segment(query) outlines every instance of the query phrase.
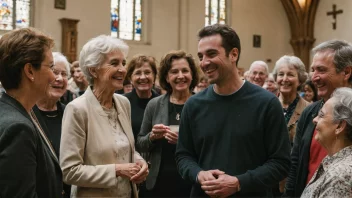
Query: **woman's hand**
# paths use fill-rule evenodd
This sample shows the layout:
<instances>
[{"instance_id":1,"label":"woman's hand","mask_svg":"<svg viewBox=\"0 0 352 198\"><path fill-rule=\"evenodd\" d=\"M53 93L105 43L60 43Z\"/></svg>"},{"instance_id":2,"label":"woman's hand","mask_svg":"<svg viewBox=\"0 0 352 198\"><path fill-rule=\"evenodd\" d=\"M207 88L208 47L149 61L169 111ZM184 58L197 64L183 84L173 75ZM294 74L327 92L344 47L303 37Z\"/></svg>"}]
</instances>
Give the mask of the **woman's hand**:
<instances>
[{"instance_id":1,"label":"woman's hand","mask_svg":"<svg viewBox=\"0 0 352 198\"><path fill-rule=\"evenodd\" d=\"M130 179L132 179L130 178L140 172L142 166L136 163L126 163L124 164L116 164L115 167L116 174L117 176L126 177Z\"/></svg>"},{"instance_id":2,"label":"woman's hand","mask_svg":"<svg viewBox=\"0 0 352 198\"><path fill-rule=\"evenodd\" d=\"M165 130L169 129L169 127L162 124L158 124L154 125L151 132L150 131L150 135L149 137L151 141L154 141L155 140L164 138L164 134L168 131Z\"/></svg>"},{"instance_id":3,"label":"woman's hand","mask_svg":"<svg viewBox=\"0 0 352 198\"><path fill-rule=\"evenodd\" d=\"M130 180L134 183L138 184L141 183L146 180L146 178L148 175L149 174L148 165L145 160L139 160L135 163L141 167L140 171L136 174L132 176Z\"/></svg>"},{"instance_id":4,"label":"woman's hand","mask_svg":"<svg viewBox=\"0 0 352 198\"><path fill-rule=\"evenodd\" d=\"M165 130L167 131L164 135L165 139L168 140L168 143L173 144L177 144L178 136L178 132L174 132L168 129L169 130Z\"/></svg>"}]
</instances>

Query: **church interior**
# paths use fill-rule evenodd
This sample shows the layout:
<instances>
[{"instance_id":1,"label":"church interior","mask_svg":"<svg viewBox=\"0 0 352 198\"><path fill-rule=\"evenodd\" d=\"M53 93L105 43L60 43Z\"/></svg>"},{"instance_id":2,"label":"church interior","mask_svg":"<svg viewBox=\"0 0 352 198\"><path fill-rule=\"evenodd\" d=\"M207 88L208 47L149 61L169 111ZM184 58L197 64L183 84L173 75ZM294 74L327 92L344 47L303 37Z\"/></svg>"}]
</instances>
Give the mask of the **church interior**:
<instances>
[{"instance_id":1,"label":"church interior","mask_svg":"<svg viewBox=\"0 0 352 198\"><path fill-rule=\"evenodd\" d=\"M130 48L129 57L139 53L153 56L158 60L169 51L181 49L192 54L197 62L197 31L205 25L218 22L228 24L236 30L241 40L242 50L239 67L247 70L252 62L256 60L264 60L269 66L269 70L273 69L276 60L283 55L295 55L301 58L308 69L311 59L310 50L319 43L332 39L340 39L351 41L352 37L349 30L351 26L350 13L347 9L352 8L352 1L348 0L267 0L263 1L253 0L144 0L102 0L98 1L88 0L1 0L0 21L0 35L12 29L29 26L37 28L51 36L56 41L54 51L61 52L68 57L70 61L76 60L83 45L90 39L102 34L117 36L124 39ZM130 35L123 35L123 28L131 31ZM19 17L23 17L22 24L17 24ZM16 19L12 19L16 15Z\"/></svg>"}]
</instances>

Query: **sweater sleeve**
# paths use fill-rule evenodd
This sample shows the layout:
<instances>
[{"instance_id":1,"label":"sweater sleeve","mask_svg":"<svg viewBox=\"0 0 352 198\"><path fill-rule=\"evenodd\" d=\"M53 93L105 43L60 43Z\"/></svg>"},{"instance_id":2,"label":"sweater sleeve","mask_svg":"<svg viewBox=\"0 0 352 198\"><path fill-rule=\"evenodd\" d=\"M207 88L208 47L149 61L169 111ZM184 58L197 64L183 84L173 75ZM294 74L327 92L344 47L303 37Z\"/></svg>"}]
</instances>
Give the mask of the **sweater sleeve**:
<instances>
[{"instance_id":1,"label":"sweater sleeve","mask_svg":"<svg viewBox=\"0 0 352 198\"><path fill-rule=\"evenodd\" d=\"M273 98L269 103L265 111L264 118L264 135L265 147L268 158L264 164L260 166L253 170L249 170L243 174L235 176L238 178L241 188L241 192L254 192L260 189L268 189L272 188L276 184L277 184L286 177L289 170L290 164L290 145L289 141L288 132L284 118L281 105L277 98Z\"/></svg>"},{"instance_id":2,"label":"sweater sleeve","mask_svg":"<svg viewBox=\"0 0 352 198\"><path fill-rule=\"evenodd\" d=\"M60 150L60 164L63 174L63 180L68 184L75 185L83 187L104 188L108 188L115 187L117 183L115 168L115 164L95 165L84 165L84 153L86 149L86 126L88 121L80 108L75 106L71 103L67 105L64 114L62 124L62 132Z\"/></svg>"},{"instance_id":3,"label":"sweater sleeve","mask_svg":"<svg viewBox=\"0 0 352 198\"><path fill-rule=\"evenodd\" d=\"M178 170L183 179L188 180L194 183L198 182L197 181L197 177L198 173L202 170L197 162L197 155L194 149L194 143L192 137L192 131L190 123L191 119L189 113L189 109L191 106L191 104L186 102L182 112L180 125L178 142L177 143L175 157Z\"/></svg>"}]
</instances>

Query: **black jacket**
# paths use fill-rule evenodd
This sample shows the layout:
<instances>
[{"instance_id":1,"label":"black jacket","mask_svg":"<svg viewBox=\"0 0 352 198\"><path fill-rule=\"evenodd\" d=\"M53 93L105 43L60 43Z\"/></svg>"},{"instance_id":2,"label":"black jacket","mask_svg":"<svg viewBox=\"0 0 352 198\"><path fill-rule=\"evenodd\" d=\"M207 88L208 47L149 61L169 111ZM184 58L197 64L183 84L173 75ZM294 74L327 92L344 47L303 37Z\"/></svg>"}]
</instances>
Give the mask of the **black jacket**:
<instances>
[{"instance_id":1,"label":"black jacket","mask_svg":"<svg viewBox=\"0 0 352 198\"><path fill-rule=\"evenodd\" d=\"M39 132L36 128L29 115L20 103L5 93L1 93L0 96L0 197L62 197L62 173L58 161L45 142Z\"/></svg>"},{"instance_id":2,"label":"black jacket","mask_svg":"<svg viewBox=\"0 0 352 198\"><path fill-rule=\"evenodd\" d=\"M308 174L308 168L310 156L310 149L312 138L314 133L315 125L313 122L313 120L317 115L319 111L322 106L322 101L317 101L307 107L302 113L297 125L295 138L291 155L291 166L287 180L285 188L285 192L284 197L300 197L305 187Z\"/></svg>"}]
</instances>

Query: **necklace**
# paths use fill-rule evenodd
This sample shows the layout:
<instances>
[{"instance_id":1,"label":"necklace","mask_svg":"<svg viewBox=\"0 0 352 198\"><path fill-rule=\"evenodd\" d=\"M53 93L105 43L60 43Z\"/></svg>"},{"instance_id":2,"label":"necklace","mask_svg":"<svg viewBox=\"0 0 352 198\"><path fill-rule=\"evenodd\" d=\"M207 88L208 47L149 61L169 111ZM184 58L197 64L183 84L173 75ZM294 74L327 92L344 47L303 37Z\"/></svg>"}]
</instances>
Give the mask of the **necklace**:
<instances>
[{"instance_id":1,"label":"necklace","mask_svg":"<svg viewBox=\"0 0 352 198\"><path fill-rule=\"evenodd\" d=\"M176 105L173 103L171 103L176 113L176 117L175 118L178 122L180 119L180 115L182 111L183 107L182 109L182 106L180 111L177 111Z\"/></svg>"}]
</instances>

